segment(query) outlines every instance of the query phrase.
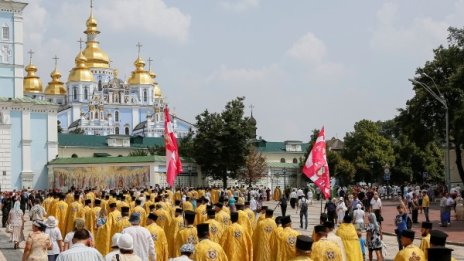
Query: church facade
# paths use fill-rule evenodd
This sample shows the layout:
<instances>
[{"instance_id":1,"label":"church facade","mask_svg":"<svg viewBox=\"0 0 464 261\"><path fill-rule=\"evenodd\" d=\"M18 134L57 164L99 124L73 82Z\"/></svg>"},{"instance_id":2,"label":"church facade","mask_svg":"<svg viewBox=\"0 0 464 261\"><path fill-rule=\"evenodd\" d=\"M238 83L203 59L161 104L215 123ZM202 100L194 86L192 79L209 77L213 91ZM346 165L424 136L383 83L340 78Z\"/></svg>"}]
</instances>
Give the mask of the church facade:
<instances>
[{"instance_id":1,"label":"church facade","mask_svg":"<svg viewBox=\"0 0 464 261\"><path fill-rule=\"evenodd\" d=\"M58 105L42 100L37 100L23 95L30 88L38 88L42 86L36 74L37 68L31 64L26 67L29 77L24 77L23 46L23 10L26 6L26 3L4 0L0 0L0 24L1 28L0 49L0 159L0 190L7 190L29 188L48 188L48 171L47 164L58 155L57 120Z\"/></svg>"}]
</instances>

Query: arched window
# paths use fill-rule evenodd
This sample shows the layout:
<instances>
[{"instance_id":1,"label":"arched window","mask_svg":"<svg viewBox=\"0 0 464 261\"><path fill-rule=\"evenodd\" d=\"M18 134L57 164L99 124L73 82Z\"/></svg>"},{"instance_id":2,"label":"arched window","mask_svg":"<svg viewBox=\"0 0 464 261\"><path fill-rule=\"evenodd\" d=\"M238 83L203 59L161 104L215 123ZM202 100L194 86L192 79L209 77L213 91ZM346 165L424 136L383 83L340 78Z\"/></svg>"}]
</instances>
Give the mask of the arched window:
<instances>
[{"instance_id":1,"label":"arched window","mask_svg":"<svg viewBox=\"0 0 464 261\"><path fill-rule=\"evenodd\" d=\"M293 158L293 163L298 163L298 162L297 158Z\"/></svg>"},{"instance_id":2,"label":"arched window","mask_svg":"<svg viewBox=\"0 0 464 261\"><path fill-rule=\"evenodd\" d=\"M115 111L114 116L116 122L120 121L119 120L119 111Z\"/></svg>"},{"instance_id":3,"label":"arched window","mask_svg":"<svg viewBox=\"0 0 464 261\"><path fill-rule=\"evenodd\" d=\"M125 135L129 135L129 127L125 127Z\"/></svg>"},{"instance_id":4,"label":"arched window","mask_svg":"<svg viewBox=\"0 0 464 261\"><path fill-rule=\"evenodd\" d=\"M285 163L285 161L286 163L285 158L281 158L280 161L281 163Z\"/></svg>"},{"instance_id":5,"label":"arched window","mask_svg":"<svg viewBox=\"0 0 464 261\"><path fill-rule=\"evenodd\" d=\"M74 101L78 100L78 90L77 86L74 86L73 89L73 100L76 100Z\"/></svg>"},{"instance_id":6,"label":"arched window","mask_svg":"<svg viewBox=\"0 0 464 261\"><path fill-rule=\"evenodd\" d=\"M10 35L9 32L10 32L9 29L8 25L3 25L2 30L2 36L3 40L9 40L10 37L8 36Z\"/></svg>"},{"instance_id":7,"label":"arched window","mask_svg":"<svg viewBox=\"0 0 464 261\"><path fill-rule=\"evenodd\" d=\"M119 127L115 127L115 134L118 135L119 135Z\"/></svg>"}]
</instances>

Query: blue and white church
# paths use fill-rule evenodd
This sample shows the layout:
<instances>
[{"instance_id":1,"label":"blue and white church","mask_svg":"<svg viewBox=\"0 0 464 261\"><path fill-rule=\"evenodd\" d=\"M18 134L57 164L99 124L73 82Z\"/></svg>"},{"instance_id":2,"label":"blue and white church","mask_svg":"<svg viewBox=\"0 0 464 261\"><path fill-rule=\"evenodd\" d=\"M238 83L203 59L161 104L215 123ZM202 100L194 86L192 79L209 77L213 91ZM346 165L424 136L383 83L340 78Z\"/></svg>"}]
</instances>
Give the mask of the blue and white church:
<instances>
[{"instance_id":1,"label":"blue and white church","mask_svg":"<svg viewBox=\"0 0 464 261\"><path fill-rule=\"evenodd\" d=\"M57 128L57 115L60 105L41 99L30 98L35 95L39 96L44 95L41 90L42 86L40 79L36 75L37 69L30 60L28 65L24 68L23 55L23 10L27 4L10 0L0 0L0 139L0 185L2 190L7 190L29 188L48 188L48 177L47 163L56 157L58 153ZM28 72L24 77L24 70ZM58 80L54 74L52 78ZM53 80L51 86L56 85Z\"/></svg>"}]
</instances>

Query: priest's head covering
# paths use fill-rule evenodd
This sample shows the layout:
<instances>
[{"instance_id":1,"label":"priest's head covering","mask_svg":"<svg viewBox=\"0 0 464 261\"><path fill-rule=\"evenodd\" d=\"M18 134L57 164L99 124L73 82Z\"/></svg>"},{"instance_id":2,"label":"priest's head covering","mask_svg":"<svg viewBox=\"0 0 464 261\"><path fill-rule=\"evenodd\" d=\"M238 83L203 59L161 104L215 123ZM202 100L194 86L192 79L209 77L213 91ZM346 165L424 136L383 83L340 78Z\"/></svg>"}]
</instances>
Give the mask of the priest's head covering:
<instances>
[{"instance_id":1,"label":"priest's head covering","mask_svg":"<svg viewBox=\"0 0 464 261\"><path fill-rule=\"evenodd\" d=\"M238 212L232 212L231 215L231 221L235 223L236 222L238 221Z\"/></svg>"},{"instance_id":2,"label":"priest's head covering","mask_svg":"<svg viewBox=\"0 0 464 261\"><path fill-rule=\"evenodd\" d=\"M445 246L447 237L448 237L448 234L440 230L431 230L430 233L430 244L436 246Z\"/></svg>"},{"instance_id":3,"label":"priest's head covering","mask_svg":"<svg viewBox=\"0 0 464 261\"><path fill-rule=\"evenodd\" d=\"M414 239L415 233L414 231L410 230L403 230L401 233L401 237L409 238L410 239Z\"/></svg>"},{"instance_id":4,"label":"priest's head covering","mask_svg":"<svg viewBox=\"0 0 464 261\"><path fill-rule=\"evenodd\" d=\"M432 229L432 223L430 222L422 222L421 227L427 229Z\"/></svg>"},{"instance_id":5,"label":"priest's head covering","mask_svg":"<svg viewBox=\"0 0 464 261\"><path fill-rule=\"evenodd\" d=\"M299 235L298 237L297 235L296 248L303 251L310 251L313 243L313 241L309 236L303 235Z\"/></svg>"},{"instance_id":6,"label":"priest's head covering","mask_svg":"<svg viewBox=\"0 0 464 261\"><path fill-rule=\"evenodd\" d=\"M209 224L207 223L202 223L197 225L197 233L199 237L204 237L209 234Z\"/></svg>"},{"instance_id":7,"label":"priest's head covering","mask_svg":"<svg viewBox=\"0 0 464 261\"><path fill-rule=\"evenodd\" d=\"M428 259L429 260L452 261L451 260L452 255L451 254L453 250L453 249L448 248L444 247L439 246L441 247L431 247L427 249Z\"/></svg>"},{"instance_id":8,"label":"priest's head covering","mask_svg":"<svg viewBox=\"0 0 464 261\"><path fill-rule=\"evenodd\" d=\"M152 213L150 213L147 217L147 218L152 220L155 221L159 218L158 217L156 214Z\"/></svg>"},{"instance_id":9,"label":"priest's head covering","mask_svg":"<svg viewBox=\"0 0 464 261\"><path fill-rule=\"evenodd\" d=\"M282 219L282 225L292 224L291 223L291 217L289 216L283 216Z\"/></svg>"},{"instance_id":10,"label":"priest's head covering","mask_svg":"<svg viewBox=\"0 0 464 261\"><path fill-rule=\"evenodd\" d=\"M185 218L188 221L186 222L192 223L194 222L195 216L195 212L191 211L186 211L184 212Z\"/></svg>"}]
</instances>

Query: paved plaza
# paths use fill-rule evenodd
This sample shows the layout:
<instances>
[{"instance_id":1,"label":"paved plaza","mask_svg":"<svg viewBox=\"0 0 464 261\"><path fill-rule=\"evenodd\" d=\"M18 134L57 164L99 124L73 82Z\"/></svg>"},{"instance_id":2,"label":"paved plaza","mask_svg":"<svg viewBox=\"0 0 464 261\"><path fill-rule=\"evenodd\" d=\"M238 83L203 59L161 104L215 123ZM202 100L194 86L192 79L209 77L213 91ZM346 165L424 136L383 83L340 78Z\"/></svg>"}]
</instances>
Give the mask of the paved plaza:
<instances>
[{"instance_id":1,"label":"paved plaza","mask_svg":"<svg viewBox=\"0 0 464 261\"><path fill-rule=\"evenodd\" d=\"M312 205L309 205L308 230L303 230L299 228L299 214L288 205L287 211L287 215L291 215L293 224L292 227L306 235L311 235L314 225L319 224L320 208L320 201L314 201ZM13 244L9 242L9 234L5 233L4 228L0 228L0 261L6 260L11 261L21 260L24 246L24 241L20 245L21 249L13 249ZM463 231L463 224L455 222L448 228L439 228L450 234L451 241L463 241L464 232ZM388 234L391 226L388 221L393 219L389 217L393 216L396 210L395 207L396 202L384 201L384 212L385 218L384 229ZM385 260L388 261L392 260L397 252L396 236L384 235L384 242L388 248L388 254ZM454 249L453 256L459 261L464 261L464 246L452 245L447 246ZM31 232L31 223L29 220L25 225L25 237ZM437 210L432 210L431 213L432 221L434 221L434 227L439 223L434 219L438 214ZM264 203L272 209L277 205L277 202L271 201ZM280 207L276 207L275 212L276 217L281 214ZM419 227L421 226L414 226L413 230L416 230L416 235L418 235ZM413 242L417 245L420 245L420 240L417 239ZM419 220L423 220L421 216Z\"/></svg>"}]
</instances>

